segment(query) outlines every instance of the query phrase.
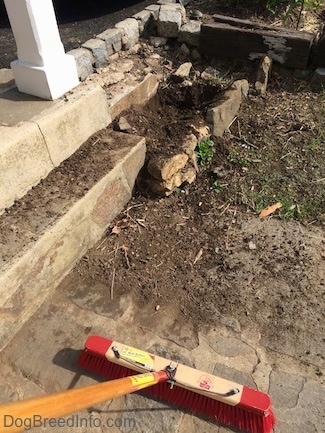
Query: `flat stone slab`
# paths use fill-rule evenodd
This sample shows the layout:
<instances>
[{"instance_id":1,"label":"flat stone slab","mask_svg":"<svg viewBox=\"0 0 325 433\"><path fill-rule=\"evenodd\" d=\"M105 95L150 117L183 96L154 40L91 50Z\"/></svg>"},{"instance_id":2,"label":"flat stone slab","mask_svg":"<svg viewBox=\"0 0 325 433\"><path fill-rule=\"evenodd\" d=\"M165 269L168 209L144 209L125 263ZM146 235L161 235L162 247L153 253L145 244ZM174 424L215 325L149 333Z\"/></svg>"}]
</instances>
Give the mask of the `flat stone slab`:
<instances>
[{"instance_id":1,"label":"flat stone slab","mask_svg":"<svg viewBox=\"0 0 325 433\"><path fill-rule=\"evenodd\" d=\"M1 216L1 220L0 301L0 347L4 347L11 337L44 301L50 292L70 270L73 266L92 245L101 238L108 225L123 208L131 197L135 180L144 162L145 149L145 138L111 131L107 131L83 146L57 169L52 171L49 176L6 213ZM94 168L88 170L91 162Z\"/></svg>"},{"instance_id":2,"label":"flat stone slab","mask_svg":"<svg viewBox=\"0 0 325 433\"><path fill-rule=\"evenodd\" d=\"M0 401L4 402L53 392L95 384L100 378L77 368L77 361L87 337L92 334L99 334L159 355L165 353L177 362L186 363L200 369L254 387L261 386L254 373L259 367L268 381L268 391L272 398L278 421L274 432L283 433L301 431L313 433L321 433L324 428L323 411L325 396L321 383L310 378L297 361L283 355L281 361L273 351L265 351L259 344L258 336L236 333L217 323L213 323L213 329L205 329L199 334L188 328L175 326L177 318L173 310L154 312L150 307L136 308L130 295L126 294L117 299L103 298L104 293L98 292L98 287L89 285L87 298L81 279L72 292L69 275L61 283L32 317L0 353L2 388ZM75 414L84 419L98 419L99 426L96 431L105 433L109 421L112 433L128 432L132 422L132 431L144 433L175 431L179 433L194 433L198 431L224 433L235 431L171 406L137 394L133 394L102 403ZM82 428L76 424L65 431L76 433L83 432ZM181 333L193 341L190 345L178 338ZM52 431L49 427L39 430L46 432Z\"/></svg>"},{"instance_id":3,"label":"flat stone slab","mask_svg":"<svg viewBox=\"0 0 325 433\"><path fill-rule=\"evenodd\" d=\"M11 127L17 125L18 123L30 120L34 116L39 114L46 109L56 104L56 101L48 101L19 92L16 87L2 93L0 97L0 126L4 126Z\"/></svg>"}]
</instances>

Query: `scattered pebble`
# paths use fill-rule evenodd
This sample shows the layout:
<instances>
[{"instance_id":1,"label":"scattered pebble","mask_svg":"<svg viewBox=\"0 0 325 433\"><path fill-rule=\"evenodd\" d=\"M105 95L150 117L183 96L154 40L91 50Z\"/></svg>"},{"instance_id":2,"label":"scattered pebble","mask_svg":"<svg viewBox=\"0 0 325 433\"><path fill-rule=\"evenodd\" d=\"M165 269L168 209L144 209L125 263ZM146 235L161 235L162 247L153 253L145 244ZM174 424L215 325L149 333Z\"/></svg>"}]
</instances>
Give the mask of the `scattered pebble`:
<instances>
[{"instance_id":1,"label":"scattered pebble","mask_svg":"<svg viewBox=\"0 0 325 433\"><path fill-rule=\"evenodd\" d=\"M203 14L200 10L194 9L189 11L189 15L190 19L196 20L200 20L203 16Z\"/></svg>"},{"instance_id":2,"label":"scattered pebble","mask_svg":"<svg viewBox=\"0 0 325 433\"><path fill-rule=\"evenodd\" d=\"M253 241L249 241L248 246L250 250L256 250L256 248L257 248L255 243Z\"/></svg>"}]
</instances>

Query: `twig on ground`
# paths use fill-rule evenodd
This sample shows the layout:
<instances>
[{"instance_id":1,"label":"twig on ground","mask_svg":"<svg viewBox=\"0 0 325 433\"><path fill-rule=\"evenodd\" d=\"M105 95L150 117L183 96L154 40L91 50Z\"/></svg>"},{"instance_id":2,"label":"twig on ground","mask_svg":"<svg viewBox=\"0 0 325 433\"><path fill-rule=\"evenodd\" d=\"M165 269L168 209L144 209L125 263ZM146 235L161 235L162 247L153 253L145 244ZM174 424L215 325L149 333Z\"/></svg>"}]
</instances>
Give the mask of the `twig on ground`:
<instances>
[{"instance_id":1,"label":"twig on ground","mask_svg":"<svg viewBox=\"0 0 325 433\"><path fill-rule=\"evenodd\" d=\"M203 248L201 248L197 254L193 262L193 266L194 265L201 259L203 252Z\"/></svg>"},{"instance_id":2,"label":"twig on ground","mask_svg":"<svg viewBox=\"0 0 325 433\"><path fill-rule=\"evenodd\" d=\"M117 269L113 268L112 281L111 280L110 296L111 300L115 299L114 298L114 292L115 276L116 270Z\"/></svg>"},{"instance_id":3,"label":"twig on ground","mask_svg":"<svg viewBox=\"0 0 325 433\"><path fill-rule=\"evenodd\" d=\"M92 144L93 146L97 144L100 140L100 138L96 139Z\"/></svg>"},{"instance_id":4,"label":"twig on ground","mask_svg":"<svg viewBox=\"0 0 325 433\"><path fill-rule=\"evenodd\" d=\"M128 250L128 246L127 248L124 244L123 246L122 244L121 249L124 253L125 261L126 259L127 268L130 269L130 264L127 252Z\"/></svg>"},{"instance_id":5,"label":"twig on ground","mask_svg":"<svg viewBox=\"0 0 325 433\"><path fill-rule=\"evenodd\" d=\"M227 204L227 205L220 214L219 217L220 217L229 209L230 205L230 203Z\"/></svg>"},{"instance_id":6,"label":"twig on ground","mask_svg":"<svg viewBox=\"0 0 325 433\"><path fill-rule=\"evenodd\" d=\"M145 219L139 218L134 218L130 215L129 211L134 208L135 208L145 205L143 204L136 204L138 205L134 205L127 208L125 212L126 216L137 225L139 233L141 233L141 229L140 227L141 225L144 229L146 227L144 223Z\"/></svg>"}]
</instances>

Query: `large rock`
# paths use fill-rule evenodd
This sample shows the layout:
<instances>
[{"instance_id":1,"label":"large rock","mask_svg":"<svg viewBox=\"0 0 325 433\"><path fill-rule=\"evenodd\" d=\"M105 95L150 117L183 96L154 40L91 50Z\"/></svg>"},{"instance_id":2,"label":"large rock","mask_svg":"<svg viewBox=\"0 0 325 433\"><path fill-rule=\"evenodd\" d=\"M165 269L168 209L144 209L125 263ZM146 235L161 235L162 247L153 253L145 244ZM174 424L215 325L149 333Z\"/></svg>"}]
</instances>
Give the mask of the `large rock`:
<instances>
[{"instance_id":1,"label":"large rock","mask_svg":"<svg viewBox=\"0 0 325 433\"><path fill-rule=\"evenodd\" d=\"M149 182L151 189L155 194L165 196L169 196L174 192L176 188L180 187L184 183L192 184L196 178L196 169L191 166L187 166L177 172L173 175L172 175L170 179L164 181L160 181L153 179Z\"/></svg>"},{"instance_id":2,"label":"large rock","mask_svg":"<svg viewBox=\"0 0 325 433\"><path fill-rule=\"evenodd\" d=\"M95 38L97 39L91 39L85 42L82 46L83 47L91 51L92 54L94 59L94 66L97 68L102 67L107 65L108 61L108 55L105 42L103 40L99 39Z\"/></svg>"},{"instance_id":3,"label":"large rock","mask_svg":"<svg viewBox=\"0 0 325 433\"><path fill-rule=\"evenodd\" d=\"M153 156L149 161L147 169L152 178L148 180L148 184L154 194L161 196L168 196L174 192L180 186L185 183L191 184L196 178L196 174L198 170L195 152L198 140L194 133L189 133L184 139L179 148L179 152L171 156L157 155Z\"/></svg>"},{"instance_id":4,"label":"large rock","mask_svg":"<svg viewBox=\"0 0 325 433\"><path fill-rule=\"evenodd\" d=\"M136 44L139 40L139 28L137 19L133 18L128 18L120 22L115 25L115 28L123 30L124 34L122 37L122 45L125 50L129 49Z\"/></svg>"},{"instance_id":5,"label":"large rock","mask_svg":"<svg viewBox=\"0 0 325 433\"><path fill-rule=\"evenodd\" d=\"M139 28L140 35L144 32L148 32L150 29L153 23L153 14L148 10L143 10L133 15L133 18L137 19Z\"/></svg>"},{"instance_id":6,"label":"large rock","mask_svg":"<svg viewBox=\"0 0 325 433\"><path fill-rule=\"evenodd\" d=\"M98 35L96 37L106 42L105 43L108 55L109 56L116 52L120 51L122 48L122 35L124 34L123 30L116 28L112 28L106 30Z\"/></svg>"},{"instance_id":7,"label":"large rock","mask_svg":"<svg viewBox=\"0 0 325 433\"><path fill-rule=\"evenodd\" d=\"M201 24L203 24L199 21L193 20L188 21L188 22L181 26L179 33L179 37L178 38L179 42L183 42L192 46L198 47L200 42L200 36Z\"/></svg>"},{"instance_id":8,"label":"large rock","mask_svg":"<svg viewBox=\"0 0 325 433\"><path fill-rule=\"evenodd\" d=\"M77 48L79 49L74 49L68 52L70 53L67 53L73 55L76 61L77 68L78 74L80 80L83 81L91 74L93 73L93 65L95 61L93 55L91 51L85 48Z\"/></svg>"},{"instance_id":9,"label":"large rock","mask_svg":"<svg viewBox=\"0 0 325 433\"><path fill-rule=\"evenodd\" d=\"M238 111L240 107L243 96L247 96L248 91L249 87L247 80L238 80L233 84L232 89L228 90L225 94L225 101L219 105L214 107L209 108L207 115L207 121L211 129L213 135L218 136L222 136L228 128L232 122Z\"/></svg>"},{"instance_id":10,"label":"large rock","mask_svg":"<svg viewBox=\"0 0 325 433\"><path fill-rule=\"evenodd\" d=\"M271 74L272 60L270 57L266 56L261 60L257 73L255 85L255 89L263 96L265 96L268 82L270 74Z\"/></svg>"},{"instance_id":11,"label":"large rock","mask_svg":"<svg viewBox=\"0 0 325 433\"><path fill-rule=\"evenodd\" d=\"M183 21L185 18L185 9L181 5L177 4L163 4L160 8L157 24L157 30L158 36L170 38L177 38Z\"/></svg>"},{"instance_id":12,"label":"large rock","mask_svg":"<svg viewBox=\"0 0 325 433\"><path fill-rule=\"evenodd\" d=\"M160 180L166 180L171 178L175 173L183 168L186 164L189 158L187 154L183 153L179 153L170 157L166 157L160 156L154 157L149 161L148 166L148 171L155 179Z\"/></svg>"}]
</instances>

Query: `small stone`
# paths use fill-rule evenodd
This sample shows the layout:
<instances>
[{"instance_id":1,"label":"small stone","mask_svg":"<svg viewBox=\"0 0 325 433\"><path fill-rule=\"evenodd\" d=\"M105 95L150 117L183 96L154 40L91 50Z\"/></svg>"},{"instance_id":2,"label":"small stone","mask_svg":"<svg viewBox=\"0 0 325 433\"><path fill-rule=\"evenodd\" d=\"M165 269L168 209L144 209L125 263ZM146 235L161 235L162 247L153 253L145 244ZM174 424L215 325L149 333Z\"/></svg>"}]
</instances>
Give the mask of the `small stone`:
<instances>
[{"instance_id":1,"label":"small stone","mask_svg":"<svg viewBox=\"0 0 325 433\"><path fill-rule=\"evenodd\" d=\"M167 42L167 38L163 37L155 36L151 36L149 40L149 41L152 46L156 48L165 46Z\"/></svg>"},{"instance_id":2,"label":"small stone","mask_svg":"<svg viewBox=\"0 0 325 433\"><path fill-rule=\"evenodd\" d=\"M155 60L159 60L161 59L161 55L157 53L152 54L149 58L151 58Z\"/></svg>"},{"instance_id":3,"label":"small stone","mask_svg":"<svg viewBox=\"0 0 325 433\"><path fill-rule=\"evenodd\" d=\"M122 72L111 72L108 74L103 74L103 84L107 86L121 82L125 77L125 74Z\"/></svg>"},{"instance_id":4,"label":"small stone","mask_svg":"<svg viewBox=\"0 0 325 433\"><path fill-rule=\"evenodd\" d=\"M189 80L185 80L180 84L182 88L183 87L189 87L193 86L193 82Z\"/></svg>"},{"instance_id":5,"label":"small stone","mask_svg":"<svg viewBox=\"0 0 325 433\"><path fill-rule=\"evenodd\" d=\"M203 13L200 11L196 9L189 11L189 15L190 19L196 20L200 20L203 16Z\"/></svg>"},{"instance_id":6,"label":"small stone","mask_svg":"<svg viewBox=\"0 0 325 433\"><path fill-rule=\"evenodd\" d=\"M201 60L201 56L199 52L195 47L191 52L191 57L194 62L200 62Z\"/></svg>"},{"instance_id":7,"label":"small stone","mask_svg":"<svg viewBox=\"0 0 325 433\"><path fill-rule=\"evenodd\" d=\"M160 309L160 305L156 305L155 307L155 311L159 311Z\"/></svg>"},{"instance_id":8,"label":"small stone","mask_svg":"<svg viewBox=\"0 0 325 433\"><path fill-rule=\"evenodd\" d=\"M256 250L256 248L257 248L255 243L253 241L249 241L248 246L250 250Z\"/></svg>"},{"instance_id":9,"label":"small stone","mask_svg":"<svg viewBox=\"0 0 325 433\"><path fill-rule=\"evenodd\" d=\"M143 71L146 75L153 72L153 69L149 66L148 66L144 68Z\"/></svg>"},{"instance_id":10,"label":"small stone","mask_svg":"<svg viewBox=\"0 0 325 433\"><path fill-rule=\"evenodd\" d=\"M140 50L141 47L140 44L137 43L131 47L128 51L129 54L137 54Z\"/></svg>"},{"instance_id":11,"label":"small stone","mask_svg":"<svg viewBox=\"0 0 325 433\"><path fill-rule=\"evenodd\" d=\"M119 129L121 132L128 131L132 129L131 125L130 125L125 117L120 117L118 124Z\"/></svg>"},{"instance_id":12,"label":"small stone","mask_svg":"<svg viewBox=\"0 0 325 433\"><path fill-rule=\"evenodd\" d=\"M185 56L186 54L186 56L190 54L190 50L189 49L185 43L184 43L180 46L180 50Z\"/></svg>"},{"instance_id":13,"label":"small stone","mask_svg":"<svg viewBox=\"0 0 325 433\"><path fill-rule=\"evenodd\" d=\"M255 85L255 89L262 95L260 96L265 96L269 78L271 73L272 61L271 57L265 56L261 60L257 73Z\"/></svg>"},{"instance_id":14,"label":"small stone","mask_svg":"<svg viewBox=\"0 0 325 433\"><path fill-rule=\"evenodd\" d=\"M216 69L210 66L209 65L201 74L201 78L205 80L210 81L215 79L215 77L219 75L219 71Z\"/></svg>"},{"instance_id":15,"label":"small stone","mask_svg":"<svg viewBox=\"0 0 325 433\"><path fill-rule=\"evenodd\" d=\"M206 125L196 127L195 125L190 125L191 129L193 133L196 137L197 141L200 141L205 138L209 138L211 134L210 132L210 128Z\"/></svg>"},{"instance_id":16,"label":"small stone","mask_svg":"<svg viewBox=\"0 0 325 433\"><path fill-rule=\"evenodd\" d=\"M175 73L172 74L172 77L174 80L179 82L184 80L189 77L190 72L192 67L192 63L191 62L187 62L180 65L180 66Z\"/></svg>"}]
</instances>

